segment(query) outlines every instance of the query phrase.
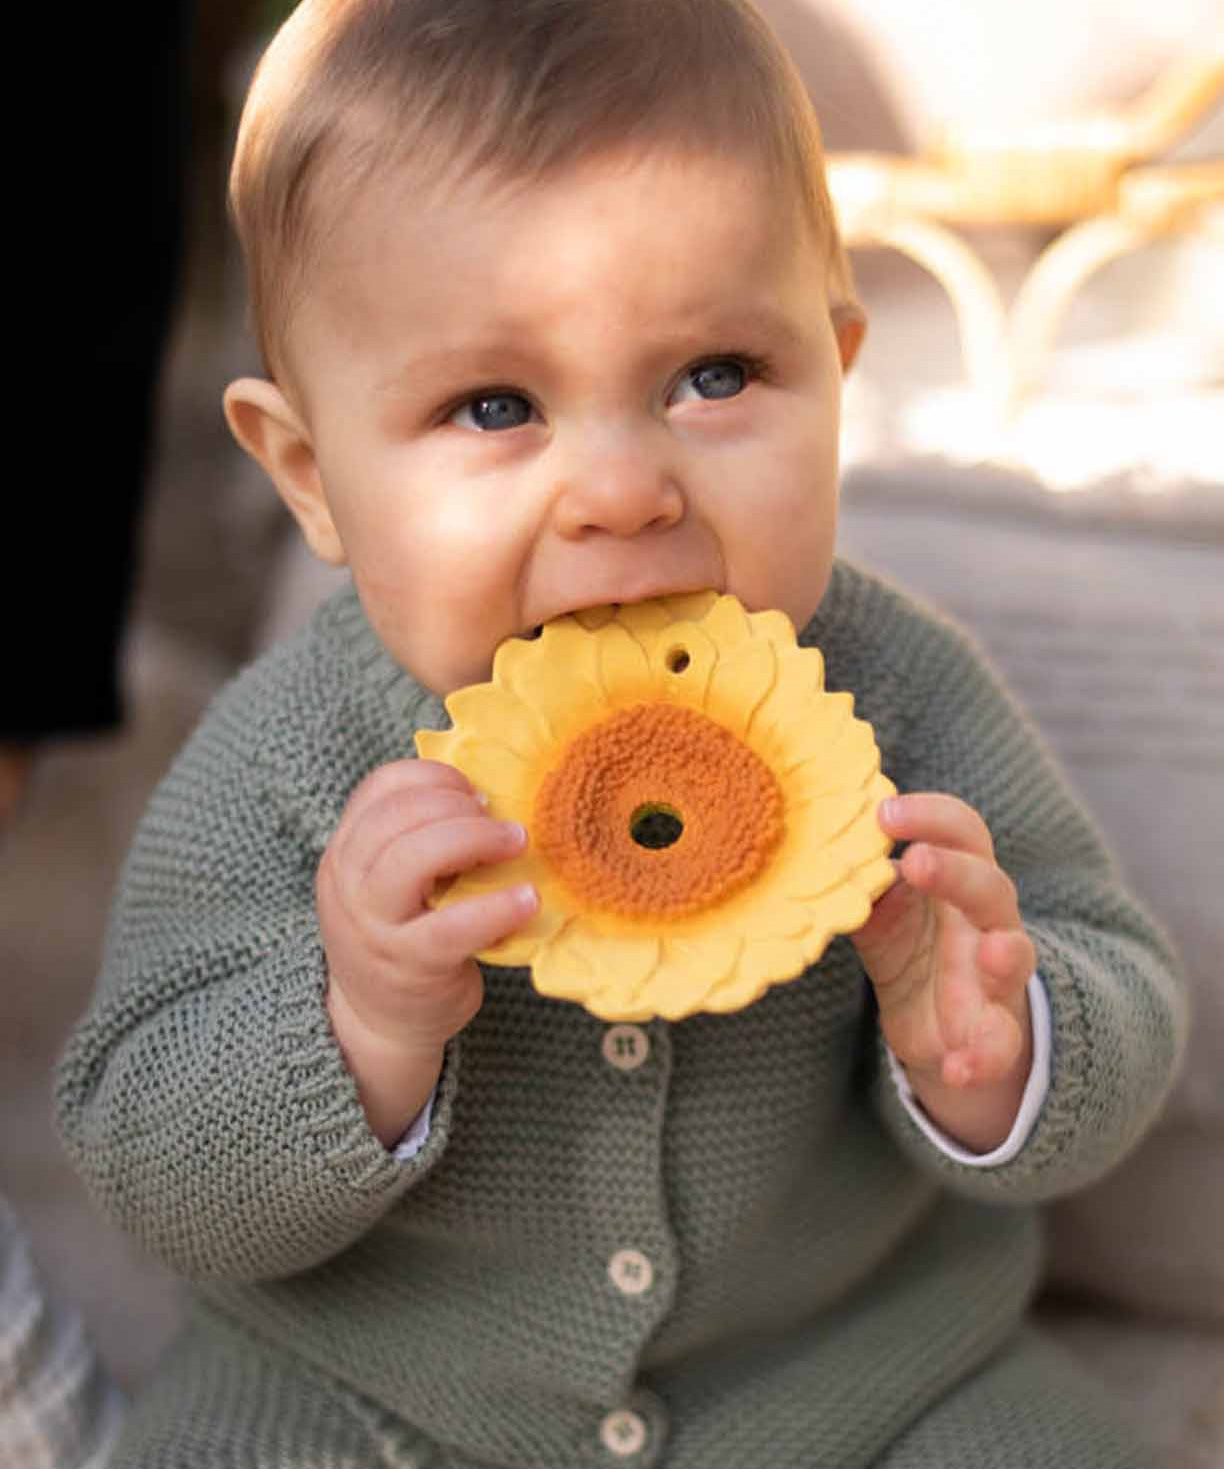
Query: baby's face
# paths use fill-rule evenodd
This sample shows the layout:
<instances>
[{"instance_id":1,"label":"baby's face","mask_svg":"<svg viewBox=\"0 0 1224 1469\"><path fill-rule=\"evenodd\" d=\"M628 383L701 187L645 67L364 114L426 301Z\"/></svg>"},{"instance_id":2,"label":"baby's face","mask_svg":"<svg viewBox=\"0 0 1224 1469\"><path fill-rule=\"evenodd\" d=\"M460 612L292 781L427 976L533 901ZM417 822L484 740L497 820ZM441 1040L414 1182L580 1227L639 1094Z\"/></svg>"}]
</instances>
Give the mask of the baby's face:
<instances>
[{"instance_id":1,"label":"baby's face","mask_svg":"<svg viewBox=\"0 0 1224 1469\"><path fill-rule=\"evenodd\" d=\"M829 577L835 531L841 366L819 251L751 168L726 160L653 154L599 160L555 179L511 189L473 181L421 203L407 188L374 190L342 227L292 328L289 344L321 488L324 554L349 564L368 614L393 656L423 683L441 693L488 677L497 644L576 608L704 588L733 593L751 610L782 609L800 628L818 606Z\"/></svg>"}]
</instances>

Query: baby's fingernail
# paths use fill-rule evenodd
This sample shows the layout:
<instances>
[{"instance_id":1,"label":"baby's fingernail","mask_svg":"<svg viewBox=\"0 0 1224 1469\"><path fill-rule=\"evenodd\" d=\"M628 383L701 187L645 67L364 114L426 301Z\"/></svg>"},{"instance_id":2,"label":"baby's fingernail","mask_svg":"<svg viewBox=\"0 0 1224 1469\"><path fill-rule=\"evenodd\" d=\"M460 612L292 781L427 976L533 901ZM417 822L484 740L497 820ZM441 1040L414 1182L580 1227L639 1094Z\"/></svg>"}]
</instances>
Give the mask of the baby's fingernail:
<instances>
[{"instance_id":1,"label":"baby's fingernail","mask_svg":"<svg viewBox=\"0 0 1224 1469\"><path fill-rule=\"evenodd\" d=\"M525 883L512 888L511 892L514 902L525 910L533 910L538 906L539 898L537 891L533 884Z\"/></svg>"},{"instance_id":2,"label":"baby's fingernail","mask_svg":"<svg viewBox=\"0 0 1224 1469\"><path fill-rule=\"evenodd\" d=\"M881 818L888 823L893 823L900 819L902 808L901 801L897 798L888 798L881 803L880 812Z\"/></svg>"},{"instance_id":3,"label":"baby's fingernail","mask_svg":"<svg viewBox=\"0 0 1224 1469\"><path fill-rule=\"evenodd\" d=\"M508 833L511 835L516 845L525 846L527 839L527 833L525 828L520 822L508 821L503 824Z\"/></svg>"},{"instance_id":4,"label":"baby's fingernail","mask_svg":"<svg viewBox=\"0 0 1224 1469\"><path fill-rule=\"evenodd\" d=\"M488 795L482 791L473 789L473 793L478 803L483 807L487 809L490 803Z\"/></svg>"}]
</instances>

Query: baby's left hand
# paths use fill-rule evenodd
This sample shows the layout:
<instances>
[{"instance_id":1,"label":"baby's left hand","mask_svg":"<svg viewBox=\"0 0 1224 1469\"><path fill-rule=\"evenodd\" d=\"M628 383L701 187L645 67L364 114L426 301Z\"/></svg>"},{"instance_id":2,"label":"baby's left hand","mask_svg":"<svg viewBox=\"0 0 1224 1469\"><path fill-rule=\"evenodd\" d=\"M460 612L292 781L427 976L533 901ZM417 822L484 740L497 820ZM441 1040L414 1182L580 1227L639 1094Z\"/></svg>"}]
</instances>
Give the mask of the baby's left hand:
<instances>
[{"instance_id":1,"label":"baby's left hand","mask_svg":"<svg viewBox=\"0 0 1224 1469\"><path fill-rule=\"evenodd\" d=\"M1035 949L1022 924L1014 882L996 865L990 833L979 813L960 800L947 794L923 793L896 797L880 806L880 825L893 838L911 843L898 864L898 882L879 900L868 923L852 937L878 997L881 1028L895 1056L905 1067L920 1101L939 1123L970 1146L984 1151L1004 1140L1015 1117L1031 1063L1031 1032L1026 987L1035 966Z\"/></svg>"}]
</instances>

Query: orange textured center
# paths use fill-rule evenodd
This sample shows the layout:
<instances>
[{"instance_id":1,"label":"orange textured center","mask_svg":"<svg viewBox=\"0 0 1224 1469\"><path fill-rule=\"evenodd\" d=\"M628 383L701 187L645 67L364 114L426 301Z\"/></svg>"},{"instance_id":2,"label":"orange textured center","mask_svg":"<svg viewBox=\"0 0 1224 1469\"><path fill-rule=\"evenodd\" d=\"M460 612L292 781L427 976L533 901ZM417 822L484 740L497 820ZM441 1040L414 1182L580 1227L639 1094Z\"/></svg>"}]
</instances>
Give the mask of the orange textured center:
<instances>
[{"instance_id":1,"label":"orange textured center","mask_svg":"<svg viewBox=\"0 0 1224 1469\"><path fill-rule=\"evenodd\" d=\"M708 908L754 880L767 863L783 832L783 800L776 778L761 759L724 728L694 710L667 704L645 704L621 710L574 739L541 785L534 806L533 841L574 894L590 907L636 917L678 917ZM666 845L643 845L643 815L663 812Z\"/></svg>"}]
</instances>

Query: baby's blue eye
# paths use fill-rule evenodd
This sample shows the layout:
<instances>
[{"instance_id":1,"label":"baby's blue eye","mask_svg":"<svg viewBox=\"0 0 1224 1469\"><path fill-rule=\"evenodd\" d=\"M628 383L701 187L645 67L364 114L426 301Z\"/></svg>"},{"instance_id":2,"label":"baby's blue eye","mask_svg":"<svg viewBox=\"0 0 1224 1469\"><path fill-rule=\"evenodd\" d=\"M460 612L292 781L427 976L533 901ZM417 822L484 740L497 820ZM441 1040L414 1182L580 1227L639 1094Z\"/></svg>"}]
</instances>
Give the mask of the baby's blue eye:
<instances>
[{"instance_id":1,"label":"baby's blue eye","mask_svg":"<svg viewBox=\"0 0 1224 1469\"><path fill-rule=\"evenodd\" d=\"M696 399L711 401L733 398L744 391L749 380L749 371L744 363L734 358L709 360L686 370L673 394L673 401L690 401Z\"/></svg>"},{"instance_id":2,"label":"baby's blue eye","mask_svg":"<svg viewBox=\"0 0 1224 1469\"><path fill-rule=\"evenodd\" d=\"M530 421L532 414L531 404L520 394L507 392L484 394L471 399L459 407L452 416L452 420L464 427L474 428L483 432L499 431L518 427Z\"/></svg>"},{"instance_id":3,"label":"baby's blue eye","mask_svg":"<svg viewBox=\"0 0 1224 1469\"><path fill-rule=\"evenodd\" d=\"M739 363L729 360L707 364L692 371L692 383L701 397L708 399L730 398L743 391L746 377L745 371Z\"/></svg>"}]
</instances>

